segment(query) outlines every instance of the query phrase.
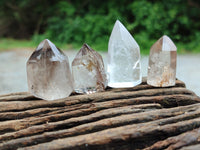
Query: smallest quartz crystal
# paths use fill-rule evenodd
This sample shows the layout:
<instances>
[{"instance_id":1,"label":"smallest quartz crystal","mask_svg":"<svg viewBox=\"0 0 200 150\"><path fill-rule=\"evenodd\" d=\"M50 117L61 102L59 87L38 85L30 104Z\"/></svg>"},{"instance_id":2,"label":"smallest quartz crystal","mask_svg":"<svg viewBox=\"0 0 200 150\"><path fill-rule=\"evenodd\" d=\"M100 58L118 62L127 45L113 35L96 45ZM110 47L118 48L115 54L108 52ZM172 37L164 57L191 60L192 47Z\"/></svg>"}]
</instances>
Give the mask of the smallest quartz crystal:
<instances>
[{"instance_id":1,"label":"smallest quartz crystal","mask_svg":"<svg viewBox=\"0 0 200 150\"><path fill-rule=\"evenodd\" d=\"M173 86L175 85L176 75L176 65L177 49L175 45L172 41L168 36L165 35L159 39L151 48L149 58L149 65L148 70L147 83L150 85L157 87L164 87Z\"/></svg>"},{"instance_id":2,"label":"smallest quartz crystal","mask_svg":"<svg viewBox=\"0 0 200 150\"><path fill-rule=\"evenodd\" d=\"M107 80L105 71L104 66L103 60L101 55L95 51L86 44L85 43L77 54L75 58L72 63L72 72L74 79L74 88L75 92L80 93L84 93L88 94L101 91L104 91L107 85Z\"/></svg>"}]
</instances>

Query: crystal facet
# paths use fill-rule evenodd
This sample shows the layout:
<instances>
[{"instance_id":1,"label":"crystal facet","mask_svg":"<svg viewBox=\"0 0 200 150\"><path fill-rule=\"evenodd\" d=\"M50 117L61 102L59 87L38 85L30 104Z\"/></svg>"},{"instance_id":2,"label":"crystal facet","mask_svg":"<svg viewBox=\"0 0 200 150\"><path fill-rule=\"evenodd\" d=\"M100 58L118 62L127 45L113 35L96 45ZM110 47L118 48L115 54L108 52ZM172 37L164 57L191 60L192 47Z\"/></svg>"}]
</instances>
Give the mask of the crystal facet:
<instances>
[{"instance_id":1,"label":"crystal facet","mask_svg":"<svg viewBox=\"0 0 200 150\"><path fill-rule=\"evenodd\" d=\"M87 93L87 94L96 92L97 91L104 91L107 85L107 81L106 74L104 69L104 65L103 60L100 54L99 54L91 48L86 44L85 43L77 54L75 58L72 63L72 72L74 79L74 88L75 92L80 93Z\"/></svg>"},{"instance_id":2,"label":"crystal facet","mask_svg":"<svg viewBox=\"0 0 200 150\"><path fill-rule=\"evenodd\" d=\"M151 48L150 50L149 61L148 73L147 82L150 85L157 87L164 87L171 86L175 85L176 73L176 65L177 49L175 45L172 41L168 36L165 35L159 39Z\"/></svg>"},{"instance_id":3,"label":"crystal facet","mask_svg":"<svg viewBox=\"0 0 200 150\"><path fill-rule=\"evenodd\" d=\"M29 91L35 96L44 99L49 100L53 100L68 97L71 93L73 90L73 80L69 66L68 57L51 42L47 39L45 39L45 40L41 42L37 48L30 57L27 63L27 75Z\"/></svg>"},{"instance_id":4,"label":"crystal facet","mask_svg":"<svg viewBox=\"0 0 200 150\"><path fill-rule=\"evenodd\" d=\"M121 22L117 20L112 31L109 41L108 52L108 63L107 67L108 79L108 86L116 88L127 87L132 87L137 85L141 83L142 78L141 74L140 55L140 49L138 44L127 30L122 24Z\"/></svg>"}]
</instances>

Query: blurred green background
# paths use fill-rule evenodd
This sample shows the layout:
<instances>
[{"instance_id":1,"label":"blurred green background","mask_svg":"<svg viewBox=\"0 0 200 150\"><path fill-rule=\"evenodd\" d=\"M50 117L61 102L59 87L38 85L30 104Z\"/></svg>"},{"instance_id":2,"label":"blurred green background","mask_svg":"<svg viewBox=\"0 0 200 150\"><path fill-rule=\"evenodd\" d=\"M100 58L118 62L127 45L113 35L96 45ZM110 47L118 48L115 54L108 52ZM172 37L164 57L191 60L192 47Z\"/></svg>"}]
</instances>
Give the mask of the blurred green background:
<instances>
[{"instance_id":1,"label":"blurred green background","mask_svg":"<svg viewBox=\"0 0 200 150\"><path fill-rule=\"evenodd\" d=\"M43 39L47 38L63 49L79 49L83 43L87 43L96 50L100 50L107 51L108 41L114 24L117 18L121 21L133 36L140 46L142 54L148 54L150 48L155 41L159 39L162 35L166 34L174 41L178 48L179 53L196 53L200 52L200 1L192 0L127 0L103 1L86 0L82 1L78 0L0 0L0 50L27 47L36 47Z\"/></svg>"}]
</instances>

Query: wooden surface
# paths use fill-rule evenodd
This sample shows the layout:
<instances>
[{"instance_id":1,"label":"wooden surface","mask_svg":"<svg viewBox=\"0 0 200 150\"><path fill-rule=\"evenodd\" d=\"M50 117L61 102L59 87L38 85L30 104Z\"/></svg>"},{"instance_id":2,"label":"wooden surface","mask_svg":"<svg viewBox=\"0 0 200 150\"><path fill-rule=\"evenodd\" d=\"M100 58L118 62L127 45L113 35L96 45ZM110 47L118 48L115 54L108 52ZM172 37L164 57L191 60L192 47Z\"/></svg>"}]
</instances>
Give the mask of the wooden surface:
<instances>
[{"instance_id":1,"label":"wooden surface","mask_svg":"<svg viewBox=\"0 0 200 150\"><path fill-rule=\"evenodd\" d=\"M185 88L185 84L177 79L176 86L165 88L154 88L146 84L145 78L141 84L133 88L121 89L107 89L105 92L88 95L73 95L65 99L50 101L41 100L34 97L27 93L16 93L0 96L0 150L15 149L32 149L36 150L55 149L73 149L77 150L82 149L88 150L93 149L114 149L118 150L123 149L144 149L148 150L157 149L200 149L200 98L190 91Z\"/></svg>"}]
</instances>

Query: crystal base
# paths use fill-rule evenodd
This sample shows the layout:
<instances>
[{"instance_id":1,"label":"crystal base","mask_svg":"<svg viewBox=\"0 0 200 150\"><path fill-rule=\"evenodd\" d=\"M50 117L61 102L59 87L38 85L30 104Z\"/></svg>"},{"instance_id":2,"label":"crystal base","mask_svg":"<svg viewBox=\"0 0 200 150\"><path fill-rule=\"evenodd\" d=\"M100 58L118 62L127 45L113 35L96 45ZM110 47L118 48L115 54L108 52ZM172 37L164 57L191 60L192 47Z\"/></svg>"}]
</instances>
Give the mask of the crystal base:
<instances>
[{"instance_id":1,"label":"crystal base","mask_svg":"<svg viewBox=\"0 0 200 150\"><path fill-rule=\"evenodd\" d=\"M86 87L88 88L84 88L74 89L75 92L78 93L82 94L83 93L89 94L97 92L96 88L94 87Z\"/></svg>"},{"instance_id":2,"label":"crystal base","mask_svg":"<svg viewBox=\"0 0 200 150\"><path fill-rule=\"evenodd\" d=\"M133 82L121 82L109 83L108 86L114 88L124 88L133 87L140 84L141 83L140 79L139 81Z\"/></svg>"}]
</instances>

